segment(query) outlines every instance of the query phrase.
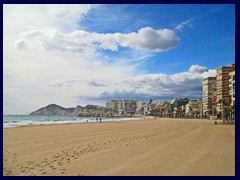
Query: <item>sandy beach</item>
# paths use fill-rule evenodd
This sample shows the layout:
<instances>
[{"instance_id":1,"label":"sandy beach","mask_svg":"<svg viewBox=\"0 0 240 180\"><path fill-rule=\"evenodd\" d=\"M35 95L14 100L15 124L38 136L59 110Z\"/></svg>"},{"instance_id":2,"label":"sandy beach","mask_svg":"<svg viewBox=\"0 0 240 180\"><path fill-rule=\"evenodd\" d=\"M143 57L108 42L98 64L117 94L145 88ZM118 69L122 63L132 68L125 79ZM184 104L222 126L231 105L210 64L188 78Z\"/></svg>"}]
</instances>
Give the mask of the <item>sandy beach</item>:
<instances>
[{"instance_id":1,"label":"sandy beach","mask_svg":"<svg viewBox=\"0 0 240 180\"><path fill-rule=\"evenodd\" d=\"M212 125L209 120L191 119L159 119L151 119L128 121L93 123L54 125L23 127L3 129L3 175L24 176L32 175L67 176L95 176L112 175L116 176L129 175L171 176L180 175L192 175L196 176L201 175L215 175L220 176L231 175L235 175L235 125Z\"/></svg>"}]
</instances>

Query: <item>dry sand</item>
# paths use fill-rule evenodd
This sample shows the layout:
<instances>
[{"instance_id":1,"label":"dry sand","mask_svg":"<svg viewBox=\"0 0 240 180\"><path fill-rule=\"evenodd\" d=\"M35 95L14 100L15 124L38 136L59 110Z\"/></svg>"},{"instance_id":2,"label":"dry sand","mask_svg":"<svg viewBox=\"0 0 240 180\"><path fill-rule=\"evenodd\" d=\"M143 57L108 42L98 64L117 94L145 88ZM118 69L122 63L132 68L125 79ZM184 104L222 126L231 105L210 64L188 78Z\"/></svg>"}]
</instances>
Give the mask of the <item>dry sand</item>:
<instances>
[{"instance_id":1,"label":"dry sand","mask_svg":"<svg viewBox=\"0 0 240 180\"><path fill-rule=\"evenodd\" d=\"M84 176L115 175L191 175L235 175L235 125L212 125L209 120L169 119L144 119L146 120L132 121L110 122L56 125L25 127L3 129L4 136L3 143L3 175L65 175Z\"/></svg>"}]
</instances>

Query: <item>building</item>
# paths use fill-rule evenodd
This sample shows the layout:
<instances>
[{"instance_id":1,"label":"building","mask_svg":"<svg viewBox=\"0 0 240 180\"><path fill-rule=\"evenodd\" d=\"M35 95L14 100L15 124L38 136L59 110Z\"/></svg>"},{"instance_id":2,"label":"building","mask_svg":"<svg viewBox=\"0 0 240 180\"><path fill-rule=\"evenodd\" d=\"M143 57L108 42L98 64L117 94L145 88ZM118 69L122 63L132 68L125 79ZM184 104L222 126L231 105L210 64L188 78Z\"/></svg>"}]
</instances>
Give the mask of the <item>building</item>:
<instances>
[{"instance_id":1,"label":"building","mask_svg":"<svg viewBox=\"0 0 240 180\"><path fill-rule=\"evenodd\" d=\"M106 108L110 108L115 110L118 109L118 101L113 99L112 100L108 100L106 103Z\"/></svg>"},{"instance_id":2,"label":"building","mask_svg":"<svg viewBox=\"0 0 240 180\"><path fill-rule=\"evenodd\" d=\"M148 103L144 103L143 106L143 114L144 116L149 115L150 115L153 109L153 106L152 105Z\"/></svg>"},{"instance_id":3,"label":"building","mask_svg":"<svg viewBox=\"0 0 240 180\"><path fill-rule=\"evenodd\" d=\"M161 101L162 100L156 100L152 103L156 105L154 106L158 106L162 104Z\"/></svg>"},{"instance_id":4,"label":"building","mask_svg":"<svg viewBox=\"0 0 240 180\"><path fill-rule=\"evenodd\" d=\"M123 110L125 114L134 114L136 111L137 106L137 102L138 101L129 99L127 100L123 100L122 104L123 102Z\"/></svg>"},{"instance_id":5,"label":"building","mask_svg":"<svg viewBox=\"0 0 240 180\"><path fill-rule=\"evenodd\" d=\"M202 109L202 101L200 100L190 100L185 106L185 113L191 115L201 115L202 111L201 113Z\"/></svg>"},{"instance_id":6,"label":"building","mask_svg":"<svg viewBox=\"0 0 240 180\"><path fill-rule=\"evenodd\" d=\"M231 98L231 104L229 104L233 107L235 107L235 71L229 73L230 77L229 82L229 94Z\"/></svg>"},{"instance_id":7,"label":"building","mask_svg":"<svg viewBox=\"0 0 240 180\"><path fill-rule=\"evenodd\" d=\"M221 101L221 103L218 103L217 110L217 111L221 113L224 108L225 107L229 107L231 104L231 97L229 93L230 89L229 87L230 83L230 81L229 81L231 77L229 73L235 71L235 64L231 64L228 66L223 66L219 68L217 68L217 74L216 78L217 82L217 102Z\"/></svg>"},{"instance_id":8,"label":"building","mask_svg":"<svg viewBox=\"0 0 240 180\"><path fill-rule=\"evenodd\" d=\"M211 112L215 111L214 108L216 109L216 105L217 89L216 82L217 84L216 77L208 77L202 80L203 87L203 92L202 96L203 108L203 115L207 115L214 114ZM214 103L212 103L212 99L214 98Z\"/></svg>"},{"instance_id":9,"label":"building","mask_svg":"<svg viewBox=\"0 0 240 180\"><path fill-rule=\"evenodd\" d=\"M173 112L174 108L179 108L183 105L186 105L189 101L189 99L187 98L176 98L172 100L168 105L168 110L171 112Z\"/></svg>"}]
</instances>

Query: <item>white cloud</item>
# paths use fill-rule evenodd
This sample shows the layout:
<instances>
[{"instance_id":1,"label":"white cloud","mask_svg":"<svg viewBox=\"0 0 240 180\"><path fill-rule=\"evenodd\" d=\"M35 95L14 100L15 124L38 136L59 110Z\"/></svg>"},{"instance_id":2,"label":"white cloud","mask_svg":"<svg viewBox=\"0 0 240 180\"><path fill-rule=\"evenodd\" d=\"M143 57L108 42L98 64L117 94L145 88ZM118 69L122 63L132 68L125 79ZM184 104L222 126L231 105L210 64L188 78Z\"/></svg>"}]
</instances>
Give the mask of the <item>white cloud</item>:
<instances>
[{"instance_id":1,"label":"white cloud","mask_svg":"<svg viewBox=\"0 0 240 180\"><path fill-rule=\"evenodd\" d=\"M192 65L189 69L190 72L195 73L202 73L208 71L208 69L209 68L198 65Z\"/></svg>"},{"instance_id":2,"label":"white cloud","mask_svg":"<svg viewBox=\"0 0 240 180\"><path fill-rule=\"evenodd\" d=\"M92 33L82 30L77 30L70 33L61 33L53 29L46 29L40 30L36 29L27 31L20 35L21 39L16 41L15 45L17 49L22 50L23 44L28 47L30 43L33 46L37 46L31 40L35 39L37 44L49 51L66 51L75 52L86 55L92 56L97 54L97 50L100 49L116 51L118 50L118 46L128 47L138 49L148 50L163 51L173 48L177 46L180 40L178 36L172 30L166 29L155 30L149 27L139 29L137 33L133 32L128 34L114 33L113 34L107 33Z\"/></svg>"},{"instance_id":3,"label":"white cloud","mask_svg":"<svg viewBox=\"0 0 240 180\"><path fill-rule=\"evenodd\" d=\"M123 36L120 40L120 44L127 47L132 47L138 49L152 50L161 51L167 50L176 47L180 41L180 38L176 35L174 31L167 29L163 29L155 30L149 27L146 27L139 30L138 29L138 33L131 33L124 35Z\"/></svg>"},{"instance_id":4,"label":"white cloud","mask_svg":"<svg viewBox=\"0 0 240 180\"><path fill-rule=\"evenodd\" d=\"M182 29L186 26L191 26L191 23L195 20L191 19L187 19L189 20L186 20L178 24L175 28L177 30L184 30Z\"/></svg>"},{"instance_id":5,"label":"white cloud","mask_svg":"<svg viewBox=\"0 0 240 180\"><path fill-rule=\"evenodd\" d=\"M71 21L75 22L80 20L84 18L84 17L93 6L94 5L84 4L79 5L75 4L58 4L56 5L52 4L50 5L45 5L46 9L47 9L47 13L54 19L58 21Z\"/></svg>"},{"instance_id":6,"label":"white cloud","mask_svg":"<svg viewBox=\"0 0 240 180\"><path fill-rule=\"evenodd\" d=\"M79 99L83 99L87 98L89 100L93 102L105 101L105 100L114 98L119 99L134 98L140 100L146 100L150 98L157 99L171 99L177 97L188 97L194 99L201 98L202 92L202 79L209 76L216 76L216 70L212 69L208 69L205 71L193 71L189 70L188 72L183 72L171 75L161 74L147 74L139 75L124 79L120 79L113 82L108 82L106 87L101 89L99 87L99 91L93 95L89 94L85 96L78 95ZM206 68L198 65L193 65L192 67L198 66L199 69L204 69Z\"/></svg>"},{"instance_id":7,"label":"white cloud","mask_svg":"<svg viewBox=\"0 0 240 180\"><path fill-rule=\"evenodd\" d=\"M106 78L102 79L91 79L93 76L87 80L83 80L81 81L77 80L56 82L50 85L53 87L59 88L66 87L77 85L76 86L77 89L80 85L88 87L89 89L94 87L97 91L93 91L93 93L87 92L86 91L84 95L90 99L101 100L105 99L118 98L123 98L121 97L130 98L139 98L150 97L155 98L159 97L164 98L172 98L182 96L193 98L200 98L202 89L202 79L209 76L216 76L216 70L212 69L208 69L203 71L192 71L193 68L189 68L189 72L183 72L171 75L161 74L145 74L133 76L121 77L114 80L110 78L107 80ZM198 69L204 69L206 68L198 65L193 65L190 67L198 67ZM83 94L79 93L79 97L83 98Z\"/></svg>"}]
</instances>

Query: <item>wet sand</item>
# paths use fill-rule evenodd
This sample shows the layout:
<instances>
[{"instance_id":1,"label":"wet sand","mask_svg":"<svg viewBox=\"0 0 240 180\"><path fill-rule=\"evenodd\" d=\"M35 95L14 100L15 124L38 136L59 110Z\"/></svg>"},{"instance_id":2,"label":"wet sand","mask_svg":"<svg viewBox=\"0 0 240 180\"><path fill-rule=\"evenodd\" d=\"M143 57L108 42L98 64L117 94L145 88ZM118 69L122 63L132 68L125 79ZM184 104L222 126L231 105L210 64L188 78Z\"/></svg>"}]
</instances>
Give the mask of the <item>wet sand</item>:
<instances>
[{"instance_id":1,"label":"wet sand","mask_svg":"<svg viewBox=\"0 0 240 180\"><path fill-rule=\"evenodd\" d=\"M30 176L28 175L71 176L132 175L143 176L141 175L159 176L192 175L196 176L201 175L217 175L215 176L235 175L235 125L213 125L209 120L189 119L164 119L150 119L130 121L72 124L37 126L3 129L3 175L17 175Z\"/></svg>"}]
</instances>

